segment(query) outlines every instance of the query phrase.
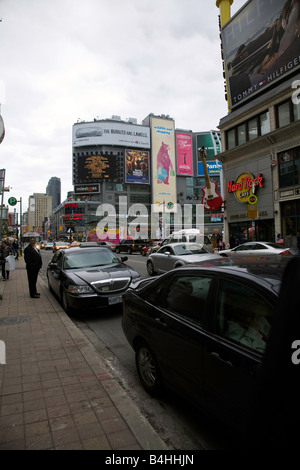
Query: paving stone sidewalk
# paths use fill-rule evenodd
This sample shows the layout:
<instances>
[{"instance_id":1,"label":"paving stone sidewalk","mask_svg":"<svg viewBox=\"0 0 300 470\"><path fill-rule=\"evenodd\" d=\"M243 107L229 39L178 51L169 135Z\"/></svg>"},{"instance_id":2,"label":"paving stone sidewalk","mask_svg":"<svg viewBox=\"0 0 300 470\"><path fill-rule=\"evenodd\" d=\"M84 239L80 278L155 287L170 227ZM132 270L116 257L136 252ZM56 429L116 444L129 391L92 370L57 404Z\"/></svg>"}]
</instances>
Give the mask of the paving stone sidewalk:
<instances>
[{"instance_id":1,"label":"paving stone sidewalk","mask_svg":"<svg viewBox=\"0 0 300 470\"><path fill-rule=\"evenodd\" d=\"M0 372L0 450L105 450L109 451L126 450L168 450L166 445L141 413L133 401L114 377L109 367L85 336L73 323L50 292L42 279L38 279L38 290L41 294L39 299L30 298L24 261L22 257L16 262L16 270L11 272L9 281L0 281Z\"/></svg>"}]
</instances>

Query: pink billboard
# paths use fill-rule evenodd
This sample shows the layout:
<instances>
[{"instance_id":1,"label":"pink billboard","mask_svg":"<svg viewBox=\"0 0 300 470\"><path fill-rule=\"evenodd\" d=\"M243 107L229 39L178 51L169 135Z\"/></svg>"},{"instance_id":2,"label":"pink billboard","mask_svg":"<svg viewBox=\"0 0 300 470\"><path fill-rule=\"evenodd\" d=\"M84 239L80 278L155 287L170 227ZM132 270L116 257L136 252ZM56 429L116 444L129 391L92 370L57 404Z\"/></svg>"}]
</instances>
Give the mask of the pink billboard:
<instances>
[{"instance_id":1,"label":"pink billboard","mask_svg":"<svg viewBox=\"0 0 300 470\"><path fill-rule=\"evenodd\" d=\"M177 175L184 175L193 176L193 170L192 147L192 137L190 134L176 133L176 140L177 162Z\"/></svg>"}]
</instances>

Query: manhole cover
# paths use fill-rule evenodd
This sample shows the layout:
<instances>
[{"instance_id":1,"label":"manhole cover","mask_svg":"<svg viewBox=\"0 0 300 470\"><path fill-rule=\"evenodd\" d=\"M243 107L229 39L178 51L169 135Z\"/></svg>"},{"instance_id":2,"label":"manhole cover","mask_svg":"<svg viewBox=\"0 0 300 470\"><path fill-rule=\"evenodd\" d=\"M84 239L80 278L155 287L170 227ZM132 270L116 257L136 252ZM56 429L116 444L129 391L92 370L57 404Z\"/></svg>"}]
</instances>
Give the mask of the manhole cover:
<instances>
[{"instance_id":1,"label":"manhole cover","mask_svg":"<svg viewBox=\"0 0 300 470\"><path fill-rule=\"evenodd\" d=\"M14 325L21 324L27 322L28 322L32 319L30 317L24 316L10 316L12 317L8 317L0 318L0 326L3 325Z\"/></svg>"}]
</instances>

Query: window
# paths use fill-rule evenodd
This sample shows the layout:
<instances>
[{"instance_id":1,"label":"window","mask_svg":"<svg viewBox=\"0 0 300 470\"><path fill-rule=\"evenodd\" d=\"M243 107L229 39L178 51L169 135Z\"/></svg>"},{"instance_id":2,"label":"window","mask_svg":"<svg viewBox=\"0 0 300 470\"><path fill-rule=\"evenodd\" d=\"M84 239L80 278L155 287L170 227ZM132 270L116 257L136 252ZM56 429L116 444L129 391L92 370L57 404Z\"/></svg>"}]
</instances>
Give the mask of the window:
<instances>
[{"instance_id":1,"label":"window","mask_svg":"<svg viewBox=\"0 0 300 470\"><path fill-rule=\"evenodd\" d=\"M253 350L256 352L263 353L266 345L266 341L270 330L270 321L272 314L272 305L256 291L250 287L236 282L221 280L218 298L218 308L216 332L230 341L237 343L242 346Z\"/></svg>"},{"instance_id":2,"label":"window","mask_svg":"<svg viewBox=\"0 0 300 470\"><path fill-rule=\"evenodd\" d=\"M227 146L228 150L235 147L236 146L235 135L235 127L227 132Z\"/></svg>"},{"instance_id":3,"label":"window","mask_svg":"<svg viewBox=\"0 0 300 470\"><path fill-rule=\"evenodd\" d=\"M294 121L296 121L300 119L300 103L296 104L293 104L293 111L294 117Z\"/></svg>"},{"instance_id":4,"label":"window","mask_svg":"<svg viewBox=\"0 0 300 470\"><path fill-rule=\"evenodd\" d=\"M260 133L262 136L270 132L270 125L269 112L267 112L260 115Z\"/></svg>"},{"instance_id":5,"label":"window","mask_svg":"<svg viewBox=\"0 0 300 470\"><path fill-rule=\"evenodd\" d=\"M237 145L241 145L249 141L251 141L270 132L270 125L269 112L267 111L260 114L231 129L226 132L227 144L227 151L233 148Z\"/></svg>"},{"instance_id":6,"label":"window","mask_svg":"<svg viewBox=\"0 0 300 470\"><path fill-rule=\"evenodd\" d=\"M173 279L166 292L165 307L171 311L185 317L198 323L202 323L204 318L205 311L208 294L211 282L211 278L207 277L193 276L178 276Z\"/></svg>"},{"instance_id":7,"label":"window","mask_svg":"<svg viewBox=\"0 0 300 470\"><path fill-rule=\"evenodd\" d=\"M246 125L245 123L237 127L238 142L238 146L239 145L246 143L247 140L246 135Z\"/></svg>"},{"instance_id":8,"label":"window","mask_svg":"<svg viewBox=\"0 0 300 470\"><path fill-rule=\"evenodd\" d=\"M256 139L258 136L258 129L257 118L249 120L248 125L249 141Z\"/></svg>"},{"instance_id":9,"label":"window","mask_svg":"<svg viewBox=\"0 0 300 470\"><path fill-rule=\"evenodd\" d=\"M290 107L289 102L286 102L277 107L278 125L279 128L284 126L290 124L291 119L290 116Z\"/></svg>"}]
</instances>

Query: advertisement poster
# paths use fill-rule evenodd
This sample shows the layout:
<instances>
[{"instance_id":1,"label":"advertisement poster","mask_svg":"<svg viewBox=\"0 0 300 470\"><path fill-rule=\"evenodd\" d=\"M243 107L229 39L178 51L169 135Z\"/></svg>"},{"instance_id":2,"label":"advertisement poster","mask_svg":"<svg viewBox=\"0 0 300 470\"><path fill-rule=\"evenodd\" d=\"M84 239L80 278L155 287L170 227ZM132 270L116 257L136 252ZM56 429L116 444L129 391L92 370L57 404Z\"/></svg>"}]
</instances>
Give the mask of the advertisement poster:
<instances>
[{"instance_id":1,"label":"advertisement poster","mask_svg":"<svg viewBox=\"0 0 300 470\"><path fill-rule=\"evenodd\" d=\"M193 176L193 170L192 147L192 136L189 134L177 133L176 136L177 163L177 174L182 175Z\"/></svg>"},{"instance_id":2,"label":"advertisement poster","mask_svg":"<svg viewBox=\"0 0 300 470\"><path fill-rule=\"evenodd\" d=\"M126 183L149 184L150 180L149 171L149 151L131 150L126 150L126 173L125 171L126 179Z\"/></svg>"},{"instance_id":3,"label":"advertisement poster","mask_svg":"<svg viewBox=\"0 0 300 470\"><path fill-rule=\"evenodd\" d=\"M299 21L299 0L253 0L248 2L225 25L222 30L222 44L230 98L231 109L248 100L269 86L273 85L284 77L297 70L300 64L299 55L300 46Z\"/></svg>"},{"instance_id":4,"label":"advertisement poster","mask_svg":"<svg viewBox=\"0 0 300 470\"><path fill-rule=\"evenodd\" d=\"M154 210L158 212L173 212L177 201L176 189L175 156L175 128L173 120L153 117L151 121L152 151L152 202L154 205Z\"/></svg>"}]
</instances>

